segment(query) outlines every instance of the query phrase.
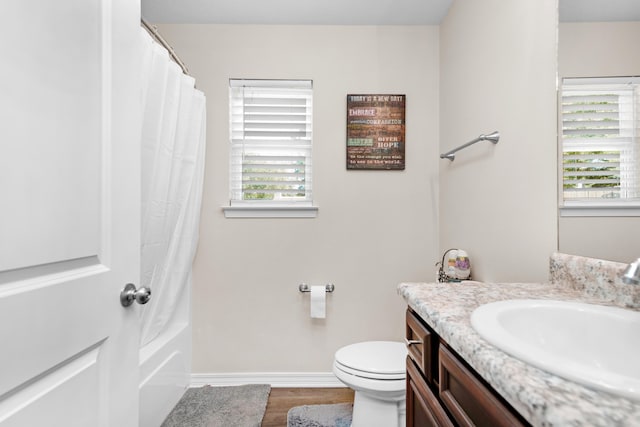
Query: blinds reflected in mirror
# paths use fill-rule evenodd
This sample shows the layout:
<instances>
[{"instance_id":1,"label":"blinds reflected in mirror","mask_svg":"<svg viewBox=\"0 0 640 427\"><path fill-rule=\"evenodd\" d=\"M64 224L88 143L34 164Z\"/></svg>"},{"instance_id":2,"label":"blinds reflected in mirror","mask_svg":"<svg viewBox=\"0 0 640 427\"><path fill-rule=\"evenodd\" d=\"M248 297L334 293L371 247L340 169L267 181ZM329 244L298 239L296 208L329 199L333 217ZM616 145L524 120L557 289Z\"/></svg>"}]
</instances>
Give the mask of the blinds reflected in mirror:
<instances>
[{"instance_id":1,"label":"blinds reflected in mirror","mask_svg":"<svg viewBox=\"0 0 640 427\"><path fill-rule=\"evenodd\" d=\"M640 122L639 118L640 106L639 77L621 77L617 78L563 78L561 100L562 138L562 173L563 201L565 206L575 202L587 203L594 206L602 206L616 202L640 202L640 149L639 144Z\"/></svg>"}]
</instances>

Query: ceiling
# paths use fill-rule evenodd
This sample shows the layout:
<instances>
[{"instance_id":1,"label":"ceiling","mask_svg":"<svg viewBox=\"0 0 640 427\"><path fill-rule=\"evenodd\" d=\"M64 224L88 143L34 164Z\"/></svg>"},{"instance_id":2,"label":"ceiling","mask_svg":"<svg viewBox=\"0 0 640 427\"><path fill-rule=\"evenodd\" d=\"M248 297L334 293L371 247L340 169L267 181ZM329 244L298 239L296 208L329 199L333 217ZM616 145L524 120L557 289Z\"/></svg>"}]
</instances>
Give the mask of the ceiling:
<instances>
[{"instance_id":1,"label":"ceiling","mask_svg":"<svg viewBox=\"0 0 640 427\"><path fill-rule=\"evenodd\" d=\"M279 24L302 25L427 25L440 23L454 0L142 0L142 17L153 23L204 23L227 24ZM566 22L615 21L640 21L640 0L559 0L560 21Z\"/></svg>"},{"instance_id":2,"label":"ceiling","mask_svg":"<svg viewBox=\"0 0 640 427\"><path fill-rule=\"evenodd\" d=\"M142 14L145 19L153 23L206 23L229 24L281 24L304 25L413 25L438 24L447 13L452 0L178 0L142 0Z\"/></svg>"},{"instance_id":3,"label":"ceiling","mask_svg":"<svg viewBox=\"0 0 640 427\"><path fill-rule=\"evenodd\" d=\"M581 22L612 21L640 21L640 0L559 0L560 22Z\"/></svg>"}]
</instances>

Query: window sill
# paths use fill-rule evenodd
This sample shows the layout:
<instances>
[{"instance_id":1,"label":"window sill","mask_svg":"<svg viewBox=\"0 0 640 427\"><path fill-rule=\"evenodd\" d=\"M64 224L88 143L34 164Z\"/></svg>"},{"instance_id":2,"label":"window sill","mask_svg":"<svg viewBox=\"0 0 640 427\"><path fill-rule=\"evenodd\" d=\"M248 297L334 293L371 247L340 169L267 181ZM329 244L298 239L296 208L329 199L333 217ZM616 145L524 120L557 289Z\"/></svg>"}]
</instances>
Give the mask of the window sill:
<instances>
[{"instance_id":1,"label":"window sill","mask_svg":"<svg viewBox=\"0 0 640 427\"><path fill-rule=\"evenodd\" d=\"M226 218L313 218L317 217L318 210L318 206L224 206L222 209Z\"/></svg>"},{"instance_id":2,"label":"window sill","mask_svg":"<svg viewBox=\"0 0 640 427\"><path fill-rule=\"evenodd\" d=\"M566 205L559 208L560 217L640 217L640 204L624 205L605 205L597 206L581 204L573 204L568 206Z\"/></svg>"}]
</instances>

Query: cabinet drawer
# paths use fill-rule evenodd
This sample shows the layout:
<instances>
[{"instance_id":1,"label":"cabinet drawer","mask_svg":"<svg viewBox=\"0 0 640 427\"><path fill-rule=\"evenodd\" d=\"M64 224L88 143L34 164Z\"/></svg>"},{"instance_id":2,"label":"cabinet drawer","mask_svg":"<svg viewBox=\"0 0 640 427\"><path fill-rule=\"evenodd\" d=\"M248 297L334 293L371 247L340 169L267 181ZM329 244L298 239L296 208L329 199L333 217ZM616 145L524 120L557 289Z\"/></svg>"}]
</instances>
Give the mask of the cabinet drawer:
<instances>
[{"instance_id":1,"label":"cabinet drawer","mask_svg":"<svg viewBox=\"0 0 640 427\"><path fill-rule=\"evenodd\" d=\"M509 427L526 425L518 418L482 383L457 358L451 351L444 346L440 346L439 350L440 378L440 384L439 389L440 397L444 405L449 411L460 426L474 426Z\"/></svg>"},{"instance_id":2,"label":"cabinet drawer","mask_svg":"<svg viewBox=\"0 0 640 427\"><path fill-rule=\"evenodd\" d=\"M406 408L407 426L434 427L454 427L448 416L435 395L427 385L411 358L407 357L407 404Z\"/></svg>"},{"instance_id":3,"label":"cabinet drawer","mask_svg":"<svg viewBox=\"0 0 640 427\"><path fill-rule=\"evenodd\" d=\"M425 327L412 311L407 310L406 315L406 335L408 355L416 364L419 369L430 383L434 381L434 374L437 368L436 361L432 354L434 347L432 343L432 335L429 330Z\"/></svg>"}]
</instances>

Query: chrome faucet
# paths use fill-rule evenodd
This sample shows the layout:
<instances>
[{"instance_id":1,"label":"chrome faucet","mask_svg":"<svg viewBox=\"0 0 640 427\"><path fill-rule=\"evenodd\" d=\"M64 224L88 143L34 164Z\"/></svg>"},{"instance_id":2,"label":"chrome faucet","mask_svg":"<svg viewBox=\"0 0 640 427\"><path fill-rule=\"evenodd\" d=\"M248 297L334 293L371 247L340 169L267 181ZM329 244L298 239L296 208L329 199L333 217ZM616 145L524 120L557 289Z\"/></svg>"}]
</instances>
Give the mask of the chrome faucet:
<instances>
[{"instance_id":1,"label":"chrome faucet","mask_svg":"<svg viewBox=\"0 0 640 427\"><path fill-rule=\"evenodd\" d=\"M624 271L622 278L622 281L627 284L640 285L640 257L634 262L630 263Z\"/></svg>"}]
</instances>

